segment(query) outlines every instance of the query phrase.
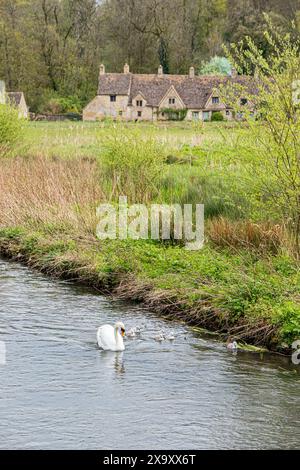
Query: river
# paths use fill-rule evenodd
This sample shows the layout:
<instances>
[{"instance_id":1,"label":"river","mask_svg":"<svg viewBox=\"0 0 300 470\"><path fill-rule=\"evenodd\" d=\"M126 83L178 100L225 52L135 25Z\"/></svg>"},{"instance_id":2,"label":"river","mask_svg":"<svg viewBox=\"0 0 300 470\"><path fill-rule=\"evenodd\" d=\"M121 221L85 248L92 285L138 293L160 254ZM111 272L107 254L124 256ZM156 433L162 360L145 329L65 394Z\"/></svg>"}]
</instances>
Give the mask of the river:
<instances>
[{"instance_id":1,"label":"river","mask_svg":"<svg viewBox=\"0 0 300 470\"><path fill-rule=\"evenodd\" d=\"M237 356L226 350L223 344L207 336L200 336L181 323L167 322L140 308L109 299L88 289L77 287L67 282L52 280L15 263L0 260L0 338L2 349L6 348L6 360L0 364L0 449L192 449L243 449L298 448L300 444L300 402L299 373L287 358L238 352ZM103 352L96 346L96 329L103 323L112 323L122 319L127 329L141 325L142 333L134 338L126 338L126 349L123 353ZM161 330L174 333L176 340L157 343L153 337Z\"/></svg>"}]
</instances>

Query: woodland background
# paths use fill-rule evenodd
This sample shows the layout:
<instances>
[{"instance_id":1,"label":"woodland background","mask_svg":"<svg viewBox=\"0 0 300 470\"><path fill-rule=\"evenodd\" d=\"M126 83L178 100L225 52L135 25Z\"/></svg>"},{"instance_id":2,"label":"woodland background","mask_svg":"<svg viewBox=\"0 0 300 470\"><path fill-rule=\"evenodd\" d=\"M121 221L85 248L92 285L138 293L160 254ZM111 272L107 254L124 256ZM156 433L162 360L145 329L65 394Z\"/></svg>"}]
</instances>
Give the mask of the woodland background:
<instances>
[{"instance_id":1,"label":"woodland background","mask_svg":"<svg viewBox=\"0 0 300 470\"><path fill-rule=\"evenodd\" d=\"M99 64L104 62L107 71L116 72L121 71L126 61L135 73L154 73L161 62L165 73L187 73L189 66L194 65L198 74L210 58L223 55L222 45L237 42L247 35L251 36L263 51L268 55L268 46L263 34L265 27L264 11L277 27L294 35L300 35L300 0L97 0L0 0L0 79L4 79L8 90L23 91L31 110L36 112L79 111L96 94Z\"/></svg>"}]
</instances>

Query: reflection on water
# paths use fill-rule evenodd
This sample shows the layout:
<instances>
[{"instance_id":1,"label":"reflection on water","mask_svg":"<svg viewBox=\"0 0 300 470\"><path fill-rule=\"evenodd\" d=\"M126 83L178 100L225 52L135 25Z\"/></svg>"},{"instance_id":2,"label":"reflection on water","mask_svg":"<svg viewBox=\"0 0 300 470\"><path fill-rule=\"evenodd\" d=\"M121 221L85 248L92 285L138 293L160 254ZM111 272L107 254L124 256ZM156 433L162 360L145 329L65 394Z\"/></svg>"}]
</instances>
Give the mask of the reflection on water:
<instances>
[{"instance_id":1,"label":"reflection on water","mask_svg":"<svg viewBox=\"0 0 300 470\"><path fill-rule=\"evenodd\" d=\"M124 352L115 352L115 353L108 351L101 351L101 357L100 359L101 363L101 367L106 369L108 371L110 370L112 373L112 375L120 376L125 373L124 356L123 358Z\"/></svg>"},{"instance_id":2,"label":"reflection on water","mask_svg":"<svg viewBox=\"0 0 300 470\"><path fill-rule=\"evenodd\" d=\"M112 301L64 282L52 281L17 264L0 261L0 341L6 342L6 365L0 365L0 448L84 448L128 449L138 448L165 449L226 448L298 448L300 441L299 419L300 413L299 386L299 371L285 358L247 353L232 354L220 343L208 336L198 336L182 324L167 323L138 308ZM119 353L105 352L98 349L96 343L96 329L103 323L112 323L122 319L128 329L138 325L143 327L141 334L126 340L126 351ZM162 329L175 334L175 341L155 342L154 337Z\"/></svg>"}]
</instances>

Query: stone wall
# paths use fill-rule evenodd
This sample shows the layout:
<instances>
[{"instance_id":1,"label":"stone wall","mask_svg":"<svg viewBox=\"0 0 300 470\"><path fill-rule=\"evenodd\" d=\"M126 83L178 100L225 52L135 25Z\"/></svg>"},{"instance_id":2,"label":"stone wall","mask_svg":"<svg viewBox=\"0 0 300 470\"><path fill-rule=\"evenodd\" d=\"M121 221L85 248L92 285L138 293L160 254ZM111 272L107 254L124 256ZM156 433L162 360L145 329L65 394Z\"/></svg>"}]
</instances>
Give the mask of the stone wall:
<instances>
[{"instance_id":1,"label":"stone wall","mask_svg":"<svg viewBox=\"0 0 300 470\"><path fill-rule=\"evenodd\" d=\"M167 116L157 115L158 108L152 108L151 106L147 106L145 100L139 95L133 100L132 105L128 105L128 95L116 95L116 102L110 102L110 95L98 95L83 109L83 121L90 121L101 120L106 117L110 117L114 119L120 119L134 121L149 121L166 120ZM196 120L211 120L212 111L219 111L224 115L224 119L230 120L234 119L230 110L227 115L225 107L222 103L214 106L210 99L205 110L193 109L188 110L185 120L189 121ZM183 109L182 103L174 93L169 93L164 99L160 105L160 109L167 108ZM169 97L175 97L175 104L169 104ZM143 101L143 105L139 106L135 105L137 100Z\"/></svg>"},{"instance_id":2,"label":"stone wall","mask_svg":"<svg viewBox=\"0 0 300 470\"><path fill-rule=\"evenodd\" d=\"M114 119L121 118L126 119L130 119L129 115L128 104L128 95L117 95L115 103L110 101L110 95L98 95L84 108L83 113L83 120L88 121L94 121L98 119L100 120L106 117L111 117Z\"/></svg>"},{"instance_id":3,"label":"stone wall","mask_svg":"<svg viewBox=\"0 0 300 470\"><path fill-rule=\"evenodd\" d=\"M148 106L137 107L136 105L132 105L134 106L130 106L128 110L127 119L132 120L143 120L148 121L157 120L157 116L155 112L155 108ZM139 116L139 113L141 113L141 116Z\"/></svg>"}]
</instances>

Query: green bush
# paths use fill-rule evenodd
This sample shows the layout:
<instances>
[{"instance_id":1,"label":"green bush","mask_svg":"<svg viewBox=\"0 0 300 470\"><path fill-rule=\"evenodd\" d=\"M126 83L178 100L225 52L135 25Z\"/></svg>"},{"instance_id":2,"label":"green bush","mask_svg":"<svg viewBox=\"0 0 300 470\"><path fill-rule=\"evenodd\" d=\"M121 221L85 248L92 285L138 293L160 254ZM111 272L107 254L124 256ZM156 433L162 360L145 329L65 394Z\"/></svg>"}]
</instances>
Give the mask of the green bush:
<instances>
[{"instance_id":1,"label":"green bush","mask_svg":"<svg viewBox=\"0 0 300 470\"><path fill-rule=\"evenodd\" d=\"M80 113L82 110L82 103L80 99L76 96L64 96L66 97L61 96L57 93L50 90L46 90L41 97L40 100L37 111L40 113L60 114L73 113Z\"/></svg>"},{"instance_id":2,"label":"green bush","mask_svg":"<svg viewBox=\"0 0 300 470\"><path fill-rule=\"evenodd\" d=\"M214 111L216 112L212 112L211 121L224 121L224 117L222 113L218 111Z\"/></svg>"},{"instance_id":3,"label":"green bush","mask_svg":"<svg viewBox=\"0 0 300 470\"><path fill-rule=\"evenodd\" d=\"M11 150L22 137L24 128L25 120L20 118L19 119L18 110L8 105L2 105L1 103L0 108L0 156L5 155Z\"/></svg>"},{"instance_id":4,"label":"green bush","mask_svg":"<svg viewBox=\"0 0 300 470\"><path fill-rule=\"evenodd\" d=\"M158 191L157 185L163 169L163 165L166 159L166 153L164 145L160 144L155 137L150 135L144 136L137 130L132 131L120 126L115 126L110 136L105 140L103 148L102 160L106 174L110 183L113 196L126 195L130 201L140 203L149 201Z\"/></svg>"},{"instance_id":5,"label":"green bush","mask_svg":"<svg viewBox=\"0 0 300 470\"><path fill-rule=\"evenodd\" d=\"M183 121L186 117L187 113L187 109L180 109L168 108L164 108L160 110L160 115L164 115L166 116L168 120L175 121Z\"/></svg>"}]
</instances>

